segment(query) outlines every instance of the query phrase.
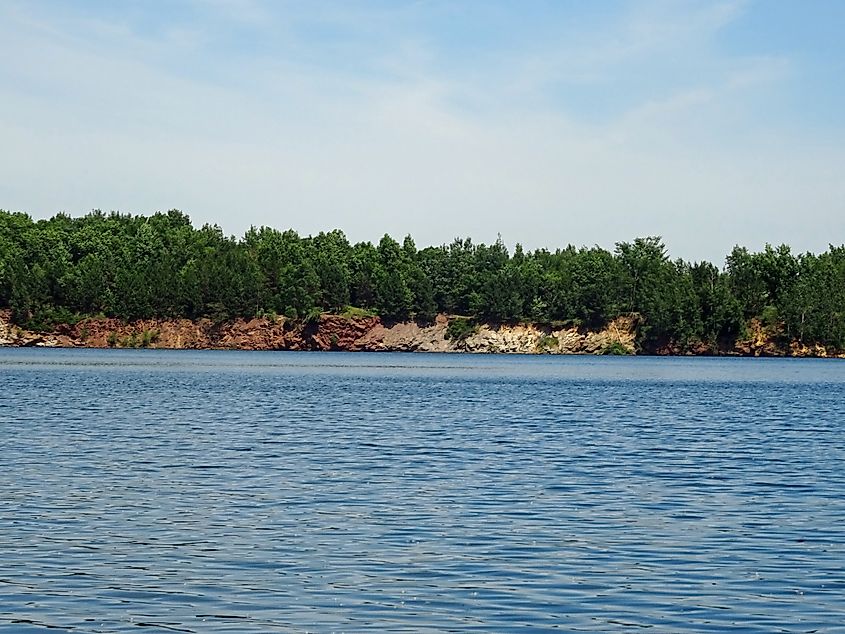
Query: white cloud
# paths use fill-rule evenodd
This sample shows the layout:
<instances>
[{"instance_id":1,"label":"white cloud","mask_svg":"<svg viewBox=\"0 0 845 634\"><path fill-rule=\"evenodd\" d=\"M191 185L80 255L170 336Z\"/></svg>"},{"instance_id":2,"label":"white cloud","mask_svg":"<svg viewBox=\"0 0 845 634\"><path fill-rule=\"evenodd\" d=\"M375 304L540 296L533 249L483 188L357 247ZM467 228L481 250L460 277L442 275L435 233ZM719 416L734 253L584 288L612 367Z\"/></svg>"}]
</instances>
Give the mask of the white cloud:
<instances>
[{"instance_id":1,"label":"white cloud","mask_svg":"<svg viewBox=\"0 0 845 634\"><path fill-rule=\"evenodd\" d=\"M0 80L3 86L0 168L0 206L47 216L61 209L80 214L94 207L146 213L177 206L200 222L218 222L229 233L240 233L253 223L295 228L306 234L341 227L352 240L377 240L382 233L413 234L419 246L447 242L459 234L490 243L499 233L530 248L614 242L648 234L663 234L674 256L720 261L734 243L790 242L797 250L822 249L845 229L845 186L839 177L845 156L842 144L822 144L788 128L772 130L754 125L754 109L791 75L790 60L778 57L734 58L715 51L709 38L742 11L741 2L664 12L665 5L652 5L576 42L550 48L526 53L501 66L483 64L450 72L437 64L443 53L413 33L391 35L385 48L369 52L368 64L382 55L385 75L265 52L251 57L249 65L227 65L222 53L205 50L215 42L211 25L196 23L194 39L161 32L145 36L125 24L84 26L81 17L62 20L7 7L0 28ZM707 68L701 77L670 77L593 121L545 92L560 74L598 77L612 86L622 74L661 65L667 50L690 60L675 59L679 67ZM219 9L240 14L251 28L295 29L261 13L267 6L221 2ZM200 73L188 73L169 57L205 54L212 60ZM391 18L383 16L370 28L387 29ZM696 42L692 54L684 49L684 41ZM283 44L286 52L302 43ZM347 11L338 20L354 19Z\"/></svg>"}]
</instances>

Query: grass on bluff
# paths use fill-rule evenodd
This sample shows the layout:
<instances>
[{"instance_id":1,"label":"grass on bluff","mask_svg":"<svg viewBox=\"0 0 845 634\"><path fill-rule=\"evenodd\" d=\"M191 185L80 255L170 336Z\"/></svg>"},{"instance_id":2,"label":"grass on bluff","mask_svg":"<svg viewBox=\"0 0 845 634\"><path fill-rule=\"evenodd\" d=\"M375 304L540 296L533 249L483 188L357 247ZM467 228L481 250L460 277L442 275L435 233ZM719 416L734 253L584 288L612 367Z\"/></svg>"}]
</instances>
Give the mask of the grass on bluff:
<instances>
[{"instance_id":1,"label":"grass on bluff","mask_svg":"<svg viewBox=\"0 0 845 634\"><path fill-rule=\"evenodd\" d=\"M361 318L378 316L377 312L373 310L348 305L338 314L341 316L347 318Z\"/></svg>"}]
</instances>

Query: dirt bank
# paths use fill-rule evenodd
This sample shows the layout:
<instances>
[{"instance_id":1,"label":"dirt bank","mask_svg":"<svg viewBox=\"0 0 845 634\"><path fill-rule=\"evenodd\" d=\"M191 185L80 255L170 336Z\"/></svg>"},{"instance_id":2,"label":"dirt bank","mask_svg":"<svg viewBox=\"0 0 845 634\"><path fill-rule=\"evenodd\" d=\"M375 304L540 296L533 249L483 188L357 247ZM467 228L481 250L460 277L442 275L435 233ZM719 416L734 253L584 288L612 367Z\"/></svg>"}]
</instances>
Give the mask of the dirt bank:
<instances>
[{"instance_id":1,"label":"dirt bank","mask_svg":"<svg viewBox=\"0 0 845 634\"><path fill-rule=\"evenodd\" d=\"M632 317L619 317L602 330L594 331L576 327L557 328L539 324L481 324L469 326L450 338L450 321L463 319L439 314L432 324L405 322L386 324L377 316L348 317L324 313L313 323L280 318L239 319L216 323L206 319L154 319L129 322L107 318L89 318L72 325L62 325L49 332L28 331L12 324L9 311L0 311L0 346L19 346L119 348L284 350L397 351L544 354L637 354L637 320ZM753 319L746 336L725 349L715 350L703 344L684 349L668 344L646 352L664 355L714 355L823 357L844 356L843 351L832 351L819 346L807 346L795 341L784 343Z\"/></svg>"},{"instance_id":2,"label":"dirt bank","mask_svg":"<svg viewBox=\"0 0 845 634\"><path fill-rule=\"evenodd\" d=\"M385 324L379 317L346 317L324 313L313 323L276 318L237 319L216 324L206 319L194 321L183 319L154 319L131 322L104 318L89 318L72 325L63 325L50 332L27 331L12 324L8 311L0 311L0 345L13 346L84 347L142 347L172 349L311 350L460 352L503 353L597 354L610 351L634 353L635 330L633 320L621 317L602 331L592 332L576 328L554 328L529 324L494 325L483 324L472 327L459 338L449 338L449 317L440 314L430 325L411 322Z\"/></svg>"}]
</instances>

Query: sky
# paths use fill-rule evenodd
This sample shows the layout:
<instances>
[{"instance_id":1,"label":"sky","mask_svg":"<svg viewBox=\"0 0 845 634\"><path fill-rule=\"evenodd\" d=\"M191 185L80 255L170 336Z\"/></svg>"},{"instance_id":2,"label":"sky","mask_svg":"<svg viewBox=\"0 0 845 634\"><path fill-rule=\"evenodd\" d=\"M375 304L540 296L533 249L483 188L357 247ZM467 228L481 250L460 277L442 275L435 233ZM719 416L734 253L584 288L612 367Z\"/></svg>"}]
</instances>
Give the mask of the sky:
<instances>
[{"instance_id":1,"label":"sky","mask_svg":"<svg viewBox=\"0 0 845 634\"><path fill-rule=\"evenodd\" d=\"M845 1L829 0L454 1L426 0L321 1L197 0L0 0L0 208L46 218L58 212L80 215L95 209L147 214L177 208L190 215L196 226L209 222L238 237L253 225L297 230L304 235L341 228L352 242L413 235L418 247L448 243L458 236L532 249L598 245L607 248L640 236L661 235L672 257L721 264L734 245L790 244L795 252L821 252L845 239Z\"/></svg>"}]
</instances>

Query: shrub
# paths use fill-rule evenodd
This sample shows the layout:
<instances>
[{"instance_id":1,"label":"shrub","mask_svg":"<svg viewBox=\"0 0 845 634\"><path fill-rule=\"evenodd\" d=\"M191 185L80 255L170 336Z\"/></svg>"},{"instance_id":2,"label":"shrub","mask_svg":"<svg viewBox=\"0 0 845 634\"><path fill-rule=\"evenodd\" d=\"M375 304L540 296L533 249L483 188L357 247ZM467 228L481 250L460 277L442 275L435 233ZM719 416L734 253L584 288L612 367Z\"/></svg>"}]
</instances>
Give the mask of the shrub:
<instances>
[{"instance_id":1,"label":"shrub","mask_svg":"<svg viewBox=\"0 0 845 634\"><path fill-rule=\"evenodd\" d=\"M551 335L545 335L540 338L537 344L537 348L541 351L559 347L559 340L555 337Z\"/></svg>"},{"instance_id":2,"label":"shrub","mask_svg":"<svg viewBox=\"0 0 845 634\"><path fill-rule=\"evenodd\" d=\"M472 319L464 317L455 317L449 321L445 335L446 339L460 342L465 340L471 335L478 331L478 327Z\"/></svg>"},{"instance_id":3,"label":"shrub","mask_svg":"<svg viewBox=\"0 0 845 634\"><path fill-rule=\"evenodd\" d=\"M630 352L621 342L617 341L613 341L604 347L601 351L601 355L621 356L630 354Z\"/></svg>"},{"instance_id":4,"label":"shrub","mask_svg":"<svg viewBox=\"0 0 845 634\"><path fill-rule=\"evenodd\" d=\"M322 314L322 310L318 307L314 307L308 312L304 318L304 322L308 324L315 324L319 323L320 318Z\"/></svg>"},{"instance_id":5,"label":"shrub","mask_svg":"<svg viewBox=\"0 0 845 634\"><path fill-rule=\"evenodd\" d=\"M141 337L140 346L146 348L151 344L157 342L159 338L159 332L156 330L144 330Z\"/></svg>"},{"instance_id":6,"label":"shrub","mask_svg":"<svg viewBox=\"0 0 845 634\"><path fill-rule=\"evenodd\" d=\"M68 309L63 307L41 306L28 315L22 320L28 329L38 332L45 332L53 330L58 325L65 325L74 326L83 318L78 314L73 312ZM13 311L13 318L16 316Z\"/></svg>"}]
</instances>

